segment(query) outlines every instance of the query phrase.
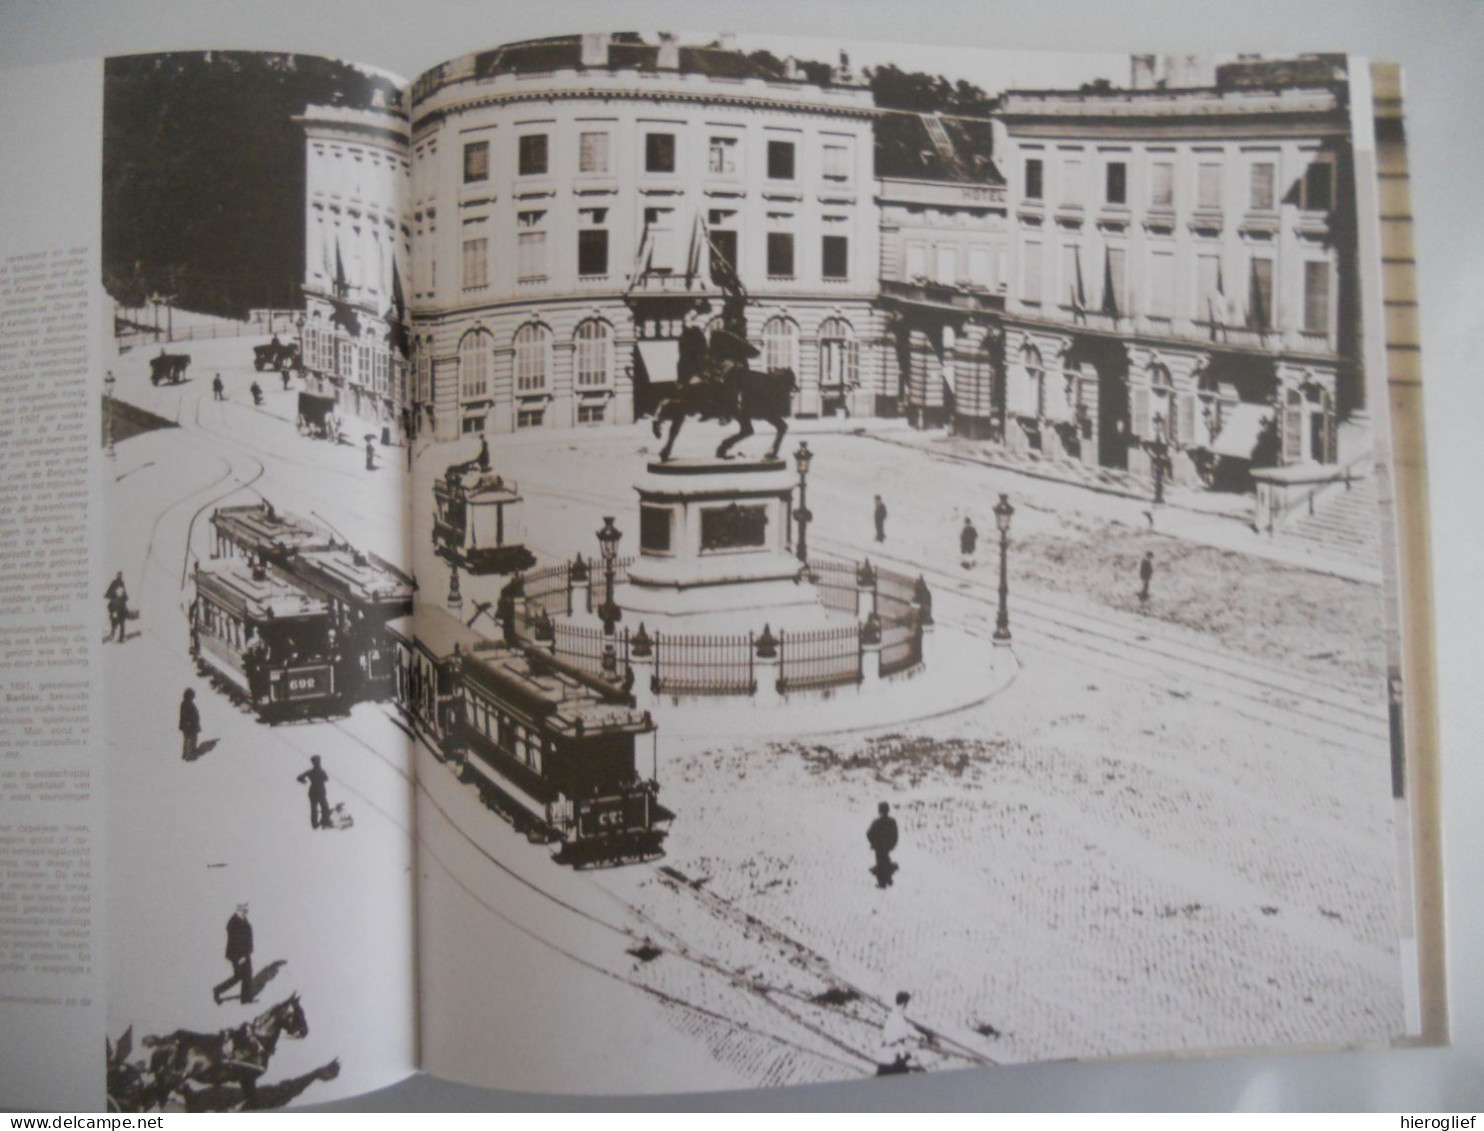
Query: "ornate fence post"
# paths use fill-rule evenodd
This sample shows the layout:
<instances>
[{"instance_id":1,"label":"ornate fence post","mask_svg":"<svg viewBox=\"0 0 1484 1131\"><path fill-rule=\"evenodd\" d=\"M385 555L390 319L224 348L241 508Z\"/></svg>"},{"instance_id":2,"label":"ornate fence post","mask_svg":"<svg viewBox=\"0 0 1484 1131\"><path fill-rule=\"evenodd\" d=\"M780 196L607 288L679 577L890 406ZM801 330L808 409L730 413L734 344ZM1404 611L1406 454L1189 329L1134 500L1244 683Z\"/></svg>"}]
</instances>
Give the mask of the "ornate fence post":
<instances>
[{"instance_id":1,"label":"ornate fence post","mask_svg":"<svg viewBox=\"0 0 1484 1131\"><path fill-rule=\"evenodd\" d=\"M859 627L860 665L861 687L869 688L881 683L882 626L879 618L873 611Z\"/></svg>"},{"instance_id":2,"label":"ornate fence post","mask_svg":"<svg viewBox=\"0 0 1484 1131\"><path fill-rule=\"evenodd\" d=\"M868 559L864 559L856 571L856 586L857 594L856 609L857 619L861 624L877 613L877 576Z\"/></svg>"},{"instance_id":3,"label":"ornate fence post","mask_svg":"<svg viewBox=\"0 0 1484 1131\"><path fill-rule=\"evenodd\" d=\"M754 702L760 705L776 704L780 701L783 688L780 641L772 635L770 626L765 624L762 633L754 638L749 633L749 641L753 672Z\"/></svg>"},{"instance_id":4,"label":"ornate fence post","mask_svg":"<svg viewBox=\"0 0 1484 1131\"><path fill-rule=\"evenodd\" d=\"M590 568L579 552L567 570L567 615L571 616L574 610L579 608L586 612L591 612L590 585Z\"/></svg>"},{"instance_id":5,"label":"ornate fence post","mask_svg":"<svg viewBox=\"0 0 1484 1131\"><path fill-rule=\"evenodd\" d=\"M636 708L649 709L654 705L656 688L654 645L642 621L635 632L626 636L628 644L628 670L632 677L630 693L634 698Z\"/></svg>"}]
</instances>

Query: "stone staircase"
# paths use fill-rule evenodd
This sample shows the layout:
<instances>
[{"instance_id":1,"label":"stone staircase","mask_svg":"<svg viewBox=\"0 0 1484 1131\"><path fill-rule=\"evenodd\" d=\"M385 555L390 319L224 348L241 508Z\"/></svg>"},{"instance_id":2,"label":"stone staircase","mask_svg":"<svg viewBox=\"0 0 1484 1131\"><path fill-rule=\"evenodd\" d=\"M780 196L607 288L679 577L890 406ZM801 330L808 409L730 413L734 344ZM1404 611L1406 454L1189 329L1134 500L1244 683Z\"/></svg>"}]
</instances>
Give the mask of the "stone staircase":
<instances>
[{"instance_id":1,"label":"stone staircase","mask_svg":"<svg viewBox=\"0 0 1484 1131\"><path fill-rule=\"evenodd\" d=\"M1314 496L1311 513L1305 508L1298 508L1275 534L1275 539L1367 564L1378 564L1380 559L1380 510L1374 476L1352 479L1348 488L1342 483L1327 486Z\"/></svg>"}]
</instances>

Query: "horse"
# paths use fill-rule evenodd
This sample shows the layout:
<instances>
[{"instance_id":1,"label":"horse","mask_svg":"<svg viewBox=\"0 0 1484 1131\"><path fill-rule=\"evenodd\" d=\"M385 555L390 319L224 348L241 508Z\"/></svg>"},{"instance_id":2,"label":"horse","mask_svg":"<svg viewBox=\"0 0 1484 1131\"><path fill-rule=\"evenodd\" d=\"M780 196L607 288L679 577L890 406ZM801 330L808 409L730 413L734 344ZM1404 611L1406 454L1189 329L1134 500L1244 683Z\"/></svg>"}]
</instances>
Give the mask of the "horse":
<instances>
[{"instance_id":1,"label":"horse","mask_svg":"<svg viewBox=\"0 0 1484 1131\"><path fill-rule=\"evenodd\" d=\"M729 459L732 447L754 434L753 419L763 419L775 427L775 438L767 458L776 460L787 429L787 421L797 383L793 370L784 368L762 372L746 369L728 378L698 379L682 385L657 405L652 424L654 437L659 438L663 421L670 423L668 437L660 455L661 461L668 461L684 420L690 416L726 423L735 419L740 425L738 433L723 440L716 450L717 459Z\"/></svg>"},{"instance_id":2,"label":"horse","mask_svg":"<svg viewBox=\"0 0 1484 1131\"><path fill-rule=\"evenodd\" d=\"M245 1024L212 1034L181 1030L162 1036L144 1036L140 1044L151 1051L146 1069L153 1078L152 1105L162 1109L177 1092L188 1109L192 1106L193 1092L187 1085L195 1084L204 1089L233 1084L240 1090L243 1107L257 1107L256 1082L264 1074L281 1035L302 1040L309 1032L307 1022L297 992Z\"/></svg>"}]
</instances>

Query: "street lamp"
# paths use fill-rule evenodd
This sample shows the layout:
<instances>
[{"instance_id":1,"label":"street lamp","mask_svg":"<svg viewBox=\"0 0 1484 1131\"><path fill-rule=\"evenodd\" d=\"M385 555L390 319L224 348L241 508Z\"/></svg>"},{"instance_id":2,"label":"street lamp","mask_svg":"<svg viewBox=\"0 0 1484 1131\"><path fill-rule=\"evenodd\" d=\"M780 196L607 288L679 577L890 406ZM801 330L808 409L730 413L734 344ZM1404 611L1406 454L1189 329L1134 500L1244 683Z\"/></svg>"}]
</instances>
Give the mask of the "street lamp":
<instances>
[{"instance_id":1,"label":"street lamp","mask_svg":"<svg viewBox=\"0 0 1484 1131\"><path fill-rule=\"evenodd\" d=\"M605 600L598 611L603 623L605 635L614 636L615 626L621 619L621 609L614 603L614 577L618 543L622 536L620 531L614 525L614 518L606 515L603 520L604 525L597 533L604 568L606 585Z\"/></svg>"},{"instance_id":2,"label":"street lamp","mask_svg":"<svg viewBox=\"0 0 1484 1131\"><path fill-rule=\"evenodd\" d=\"M1168 452L1168 445L1164 437L1164 419L1162 414L1156 413L1153 419L1156 435L1150 447L1153 466L1154 490L1153 503L1164 504L1164 486L1165 464Z\"/></svg>"},{"instance_id":3,"label":"street lamp","mask_svg":"<svg viewBox=\"0 0 1484 1131\"><path fill-rule=\"evenodd\" d=\"M999 604L995 631L993 638L995 645L1008 645L1011 640L1009 624L1007 600L1008 596L1007 563L1008 532L1015 509L1009 502L1006 493L1001 493L999 502L993 509L996 525L1000 534L1000 557Z\"/></svg>"},{"instance_id":4,"label":"street lamp","mask_svg":"<svg viewBox=\"0 0 1484 1131\"><path fill-rule=\"evenodd\" d=\"M798 525L798 534L796 555L799 561L807 566L807 528L812 516L806 505L807 474L813 457L805 440L800 445L794 456L799 474L799 505L793 513Z\"/></svg>"},{"instance_id":5,"label":"street lamp","mask_svg":"<svg viewBox=\"0 0 1484 1131\"><path fill-rule=\"evenodd\" d=\"M105 452L106 456L111 459L116 457L114 442L114 423L113 408L116 379L110 369L103 382L105 409L104 430Z\"/></svg>"}]
</instances>

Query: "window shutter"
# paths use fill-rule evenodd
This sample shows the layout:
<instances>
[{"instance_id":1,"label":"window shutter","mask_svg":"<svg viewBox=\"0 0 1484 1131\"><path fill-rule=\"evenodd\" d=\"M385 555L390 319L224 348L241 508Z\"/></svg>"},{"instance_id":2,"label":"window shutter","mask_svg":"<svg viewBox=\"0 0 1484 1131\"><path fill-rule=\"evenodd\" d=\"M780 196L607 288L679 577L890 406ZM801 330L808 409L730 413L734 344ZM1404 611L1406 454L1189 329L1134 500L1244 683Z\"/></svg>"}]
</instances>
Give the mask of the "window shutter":
<instances>
[{"instance_id":1,"label":"window shutter","mask_svg":"<svg viewBox=\"0 0 1484 1131\"><path fill-rule=\"evenodd\" d=\"M1150 407L1150 394L1147 387L1136 387L1131 390L1132 405L1129 424L1130 434L1136 438L1142 438L1148 430Z\"/></svg>"},{"instance_id":2,"label":"window shutter","mask_svg":"<svg viewBox=\"0 0 1484 1131\"><path fill-rule=\"evenodd\" d=\"M1177 394L1177 433L1175 438L1181 445L1192 446L1195 440L1196 403L1193 394Z\"/></svg>"}]
</instances>

